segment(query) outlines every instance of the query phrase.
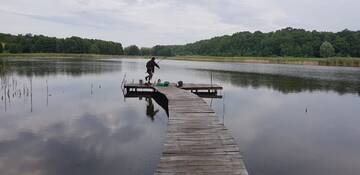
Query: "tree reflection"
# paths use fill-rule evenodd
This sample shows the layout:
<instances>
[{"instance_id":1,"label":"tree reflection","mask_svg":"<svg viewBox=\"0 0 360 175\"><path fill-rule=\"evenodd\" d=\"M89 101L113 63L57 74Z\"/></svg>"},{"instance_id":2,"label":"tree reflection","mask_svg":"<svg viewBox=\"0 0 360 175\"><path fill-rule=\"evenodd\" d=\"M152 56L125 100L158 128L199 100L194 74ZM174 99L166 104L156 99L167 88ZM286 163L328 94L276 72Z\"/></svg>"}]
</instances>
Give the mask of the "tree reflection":
<instances>
[{"instance_id":1,"label":"tree reflection","mask_svg":"<svg viewBox=\"0 0 360 175\"><path fill-rule=\"evenodd\" d=\"M0 72L5 75L8 75L14 73L21 76L27 76L27 77L35 75L36 76L46 76L51 75L62 74L74 76L80 76L84 74L94 74L103 72L107 72L118 71L121 69L120 62L116 62L108 60L101 60L79 59L58 59L54 60L46 59L38 59L34 60L30 59L18 60L13 60L9 61L9 60L0 58L1 69Z\"/></svg>"},{"instance_id":2,"label":"tree reflection","mask_svg":"<svg viewBox=\"0 0 360 175\"><path fill-rule=\"evenodd\" d=\"M350 93L358 94L360 97L360 82L353 80L325 80L313 78L296 77L292 76L278 75L269 74L251 73L240 72L224 71L212 71L212 72L216 79L231 82L229 83L235 86L242 87L248 88L246 87L259 88L264 87L279 91L286 94L289 93L297 93L307 91L334 91L341 95L345 94Z\"/></svg>"}]
</instances>

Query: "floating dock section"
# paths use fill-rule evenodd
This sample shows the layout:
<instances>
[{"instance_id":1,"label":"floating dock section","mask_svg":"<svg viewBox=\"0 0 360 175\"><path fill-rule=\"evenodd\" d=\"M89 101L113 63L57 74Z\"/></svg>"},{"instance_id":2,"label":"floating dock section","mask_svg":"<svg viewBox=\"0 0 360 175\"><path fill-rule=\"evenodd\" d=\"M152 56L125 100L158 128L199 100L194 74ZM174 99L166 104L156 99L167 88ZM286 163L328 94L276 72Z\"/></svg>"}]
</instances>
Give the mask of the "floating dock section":
<instances>
[{"instance_id":1,"label":"floating dock section","mask_svg":"<svg viewBox=\"0 0 360 175\"><path fill-rule=\"evenodd\" d=\"M216 175L231 174L248 175L246 168L238 147L234 139L228 132L224 125L220 122L214 112L202 98L194 93L201 91L208 91L208 93L214 93L223 88L217 85L191 84L185 84L181 87L177 87L173 84L167 87L161 87L142 85L137 85L133 84L128 86L123 86L129 91L136 91L140 90L144 87L163 94L167 99L169 120L166 138L164 142L164 150L157 168L155 172L156 175L191 174L218 174Z\"/></svg>"}]
</instances>

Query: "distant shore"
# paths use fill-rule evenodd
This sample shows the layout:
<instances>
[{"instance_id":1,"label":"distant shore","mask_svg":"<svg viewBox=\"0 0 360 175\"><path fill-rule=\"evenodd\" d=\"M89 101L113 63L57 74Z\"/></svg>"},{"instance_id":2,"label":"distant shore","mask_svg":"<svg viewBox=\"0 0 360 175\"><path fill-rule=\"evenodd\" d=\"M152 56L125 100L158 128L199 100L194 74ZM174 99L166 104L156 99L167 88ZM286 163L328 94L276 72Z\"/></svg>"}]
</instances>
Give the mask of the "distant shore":
<instances>
[{"instance_id":1,"label":"distant shore","mask_svg":"<svg viewBox=\"0 0 360 175\"><path fill-rule=\"evenodd\" d=\"M292 57L229 57L207 56L178 56L176 57L172 57L169 59L180 60L203 61L227 62L234 62L251 63L274 64L284 64L307 65L312 65L331 66L354 67L360 67L360 58L347 58L343 57L321 58L314 58Z\"/></svg>"},{"instance_id":2,"label":"distant shore","mask_svg":"<svg viewBox=\"0 0 360 175\"><path fill-rule=\"evenodd\" d=\"M174 57L164 57L165 59L174 60L199 61L222 62L233 62L250 63L273 64L284 64L307 65L335 66L348 67L360 67L360 58L343 57L321 58L314 58L292 57L231 57L209 56L176 56ZM1 53L0 58L13 58L17 59L26 58L72 58L92 58L96 59L103 58L147 58L151 56L138 56L116 55L109 55L87 54L75 54L53 53L35 53L21 54L17 54Z\"/></svg>"}]
</instances>

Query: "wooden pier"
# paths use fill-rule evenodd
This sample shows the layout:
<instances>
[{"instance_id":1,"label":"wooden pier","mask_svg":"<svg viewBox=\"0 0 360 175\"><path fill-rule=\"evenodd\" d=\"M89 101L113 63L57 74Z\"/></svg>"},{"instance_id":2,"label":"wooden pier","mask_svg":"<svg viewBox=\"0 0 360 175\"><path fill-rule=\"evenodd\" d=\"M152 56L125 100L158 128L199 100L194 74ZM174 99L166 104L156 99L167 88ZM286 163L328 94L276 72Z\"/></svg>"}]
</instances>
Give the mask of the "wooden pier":
<instances>
[{"instance_id":1,"label":"wooden pier","mask_svg":"<svg viewBox=\"0 0 360 175\"><path fill-rule=\"evenodd\" d=\"M236 143L223 124L219 122L218 118L213 111L204 100L192 92L203 90L210 92L222 89L222 87L215 85L206 85L184 84L182 88L178 88L173 84L167 87L152 87L154 91L158 92L164 95L167 99L169 120L168 121L168 126L163 153L155 173L157 175L190 174L233 174L248 175L248 174Z\"/></svg>"},{"instance_id":2,"label":"wooden pier","mask_svg":"<svg viewBox=\"0 0 360 175\"><path fill-rule=\"evenodd\" d=\"M186 83L179 87L178 88L186 90L190 90L192 92L206 92L210 93L212 92L217 93L218 90L222 90L223 89L221 86L214 84L200 84ZM144 84L140 84L132 83L130 84L125 84L124 87L125 88L127 92L137 92L142 91L140 92L147 91L157 91L156 86ZM175 87L177 85L173 83L174 84L170 84L171 87Z\"/></svg>"}]
</instances>

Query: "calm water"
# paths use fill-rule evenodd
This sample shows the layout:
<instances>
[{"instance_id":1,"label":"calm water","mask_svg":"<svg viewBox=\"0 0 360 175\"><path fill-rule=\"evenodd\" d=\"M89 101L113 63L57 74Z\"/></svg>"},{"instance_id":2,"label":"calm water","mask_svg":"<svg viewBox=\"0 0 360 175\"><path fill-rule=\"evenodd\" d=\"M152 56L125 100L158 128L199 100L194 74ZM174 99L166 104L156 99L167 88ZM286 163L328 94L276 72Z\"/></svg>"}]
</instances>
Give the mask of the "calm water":
<instances>
[{"instance_id":1,"label":"calm water","mask_svg":"<svg viewBox=\"0 0 360 175\"><path fill-rule=\"evenodd\" d=\"M39 60L24 59L15 61L5 60L0 61L0 75L1 81L0 98L0 171L2 175L34 174L38 175L127 174L153 174L162 152L162 142L166 132L167 115L163 109L151 99L124 99L120 84L126 74L127 83L145 77L145 60L122 59L92 60L52 60L43 59ZM360 68L345 68L305 66L221 63L174 61L161 61L161 69L157 71L155 77L174 82L180 80L186 82L209 83L212 75L214 83L224 86L223 99L207 100L235 138L244 157L250 175L291 175L315 174L319 175L340 174L347 175L360 174Z\"/></svg>"}]
</instances>

